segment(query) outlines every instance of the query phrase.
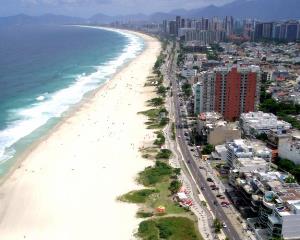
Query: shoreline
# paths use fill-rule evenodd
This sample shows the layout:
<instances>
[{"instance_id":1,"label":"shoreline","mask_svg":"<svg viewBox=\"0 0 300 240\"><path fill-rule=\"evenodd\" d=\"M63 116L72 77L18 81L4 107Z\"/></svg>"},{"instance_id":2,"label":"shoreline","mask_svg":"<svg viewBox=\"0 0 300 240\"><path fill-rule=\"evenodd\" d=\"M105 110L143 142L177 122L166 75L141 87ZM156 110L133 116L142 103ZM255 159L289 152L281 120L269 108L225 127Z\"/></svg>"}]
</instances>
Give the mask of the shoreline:
<instances>
[{"instance_id":1,"label":"shoreline","mask_svg":"<svg viewBox=\"0 0 300 240\"><path fill-rule=\"evenodd\" d=\"M87 92L83 95L81 100L73 105L66 111L60 116L58 122L53 125L50 129L46 130L46 133L40 136L28 145L25 150L21 151L20 153L15 155L12 159L13 163L8 172L4 173L0 178L0 188L5 181L12 175L15 170L19 168L20 164L22 164L23 160L42 142L47 140L51 135L53 133L58 130L59 127L69 118L83 107L97 95L99 91L105 91L105 88L114 80L115 76L119 74L124 69L133 61L141 55L148 47L144 39L143 40L144 45L142 50L137 54L135 58L127 60L123 65L117 68L116 72L112 74L110 78L96 88L92 90ZM98 29L110 31L119 33L120 34L126 33L138 36L142 38L142 34L138 32L126 30L110 28L108 27L102 27L83 25L71 25L69 26ZM51 119L50 118L45 125L41 126L28 135L18 141L21 141L40 129L46 126ZM18 142L14 144L13 145L18 144Z\"/></svg>"},{"instance_id":2,"label":"shoreline","mask_svg":"<svg viewBox=\"0 0 300 240\"><path fill-rule=\"evenodd\" d=\"M8 163L9 167L4 167L5 171L1 169L0 180L0 187L5 181L17 168L19 163L21 163L24 158L41 142L48 138L48 136L58 128L64 121L81 108L84 104L92 99L97 93L99 91L107 85L110 81L114 79L116 75L129 65L129 64L143 53L147 47L145 42L143 39L142 47L137 53L134 58L130 57L120 66L116 68L116 71L105 81L95 88L84 93L80 101L70 105L68 109L62 113L59 117L52 117L48 119L46 123L40 126L34 130L29 134L21 138L16 142L10 146L15 152L12 157L4 161L2 165L6 165ZM122 35L127 38L131 37L127 35L133 35L142 39L141 35L137 32L133 31L98 26L80 25L65 25L71 27L76 27L96 29L114 32L118 34ZM36 137L31 137L41 130L44 134L38 134ZM90 76L94 74L98 71L90 73ZM116 58L118 59L123 53L122 53ZM26 139L33 139L26 143L28 140ZM128 48L128 44L124 49ZM23 150L15 150L19 148ZM55 124L50 122L55 121ZM26 146L23 146L25 141Z\"/></svg>"},{"instance_id":3,"label":"shoreline","mask_svg":"<svg viewBox=\"0 0 300 240\"><path fill-rule=\"evenodd\" d=\"M118 239L111 236L103 236L105 231L113 226L105 226L100 234L98 232L103 216L97 218L94 214L90 213L92 217L98 220L98 225L93 220L94 234L86 232L85 218L88 214L80 209L81 204L87 203L84 207L91 210L90 201L94 207L102 204L100 212L106 212L110 205L115 216L105 216L109 218L119 218L119 213L114 210L115 207L124 214L128 214L127 224L136 227L137 219L132 219L136 208L123 203L116 203L116 199L119 195L137 185L134 180L137 170L145 166L147 162L140 157L138 144L146 140L143 134L147 132L143 124L143 118L136 113L146 107L143 101L146 97L142 87L153 66L160 49L160 43L153 38L139 33L131 32L144 38L146 45L144 50L135 58L126 63L113 77L98 89L93 91L88 98L84 97L82 103L67 116L45 136L40 139L23 157L23 161L16 162L14 170L1 182L0 191L1 200L0 213L0 234L6 239L23 239L24 235L31 239L85 239L82 234L88 234L106 239ZM102 106L109 112L104 114L107 118L108 128L115 125L126 128L127 124L130 130L135 131L133 140L126 135L119 136L112 128L108 131L104 121L97 116L102 112L95 108L98 99L98 106ZM132 101L126 106L130 111L134 106L139 108L126 119L126 115L122 115L124 118L122 124L118 122L119 113L113 111L109 113L110 109L105 105L110 102L107 97L118 100L115 104L120 112L126 107L124 96ZM114 182L108 187L108 192L99 191L96 187L106 189L106 177L116 180L114 170L123 177L116 187L123 186L117 191L118 195L110 189L114 187ZM129 161L134 158L134 164L112 163L104 158L113 158L114 161L123 158ZM128 231L126 227L121 231L122 239L131 239L133 228ZM124 151L120 156L109 156L117 154L106 149L114 150L115 145ZM100 146L94 134L97 128L100 136L105 140ZM123 164L122 169L112 169L109 174L105 173L111 163L115 168ZM124 140L130 141L134 140L132 150L130 152ZM130 94L142 97L141 102L134 101ZM70 208L80 215L76 217L72 211L64 212L65 208ZM111 195L107 198L114 201L102 202L105 194ZM72 176L76 170L83 173L77 178ZM114 140L120 140L121 146L116 145L111 137L118 137ZM105 164L99 170L98 161L101 162L103 157ZM71 189L60 186L65 180ZM66 225L73 228L72 232L67 231ZM90 183L94 187L89 190L89 185L81 182ZM136 65L141 65L145 67L144 71ZM86 153L88 160L81 159ZM74 142L65 142L64 138L74 141ZM21 212L21 216L16 219L13 218ZM138 125L145 129L134 129ZM131 83L132 78L139 83ZM67 199L57 199L64 195ZM126 179L131 183L120 182ZM135 123L134 126L129 125L131 121ZM83 217L82 221L78 221L78 217ZM126 173L126 165L130 173ZM96 181L91 181L86 178L91 178ZM75 181L79 186L73 186ZM85 193L79 196L77 192ZM125 89L118 85L125 85ZM59 161L54 158L60 156ZM49 195L46 199L43 194ZM65 213L60 213L57 208ZM62 221L63 225L56 222ZM126 132L126 129L118 129ZM82 229L76 229L80 225ZM122 96L117 95L124 92ZM57 140L63 142L58 144ZM72 135L66 138L67 134ZM65 191L71 194L66 195ZM104 176L99 176L101 172ZM52 181L57 181L54 185ZM82 195L82 199L77 199ZM68 161L64 159L69 157ZM121 224L118 228L122 228Z\"/></svg>"}]
</instances>

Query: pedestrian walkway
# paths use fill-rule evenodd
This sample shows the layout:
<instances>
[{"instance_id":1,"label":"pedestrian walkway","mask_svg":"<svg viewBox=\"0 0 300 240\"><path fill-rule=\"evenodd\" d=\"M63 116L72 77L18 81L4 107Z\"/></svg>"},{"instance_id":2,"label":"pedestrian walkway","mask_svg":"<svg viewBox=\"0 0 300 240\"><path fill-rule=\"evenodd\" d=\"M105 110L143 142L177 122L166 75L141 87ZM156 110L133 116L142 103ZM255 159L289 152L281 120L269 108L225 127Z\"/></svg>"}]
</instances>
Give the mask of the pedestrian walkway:
<instances>
[{"instance_id":1,"label":"pedestrian walkway","mask_svg":"<svg viewBox=\"0 0 300 240\"><path fill-rule=\"evenodd\" d=\"M212 217L208 211L207 207L203 205L198 195L195 196L194 193L198 191L198 189L193 189L190 179L185 175L182 169L182 173L179 178L183 185L186 190L187 196L193 201L193 205L190 210L195 214L198 220L198 227L200 232L205 239L212 240L217 239L211 228L212 224ZM171 128L170 130L170 124L163 130L166 138L166 144L173 153L173 155L169 162L171 166L175 168L179 168L183 169L182 166L184 163L182 156L179 150L175 141L170 138ZM172 109L170 109L170 104L167 104L167 108L172 118Z\"/></svg>"}]
</instances>

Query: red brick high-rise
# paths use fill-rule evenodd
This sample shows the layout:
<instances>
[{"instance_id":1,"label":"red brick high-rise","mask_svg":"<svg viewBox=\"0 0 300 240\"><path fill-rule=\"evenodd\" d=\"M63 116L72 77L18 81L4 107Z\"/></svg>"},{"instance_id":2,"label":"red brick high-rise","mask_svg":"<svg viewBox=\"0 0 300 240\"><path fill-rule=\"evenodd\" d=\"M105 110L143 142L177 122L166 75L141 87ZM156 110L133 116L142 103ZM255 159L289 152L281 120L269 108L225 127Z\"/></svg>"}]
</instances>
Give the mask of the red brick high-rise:
<instances>
[{"instance_id":1,"label":"red brick high-rise","mask_svg":"<svg viewBox=\"0 0 300 240\"><path fill-rule=\"evenodd\" d=\"M252 111L255 111L259 102L260 84L260 69L256 66L248 66L244 67L235 65L231 67L225 67L215 68L214 71L207 73L204 80L203 107L204 111L215 111L221 113L225 120L232 121L239 119L241 113Z\"/></svg>"}]
</instances>

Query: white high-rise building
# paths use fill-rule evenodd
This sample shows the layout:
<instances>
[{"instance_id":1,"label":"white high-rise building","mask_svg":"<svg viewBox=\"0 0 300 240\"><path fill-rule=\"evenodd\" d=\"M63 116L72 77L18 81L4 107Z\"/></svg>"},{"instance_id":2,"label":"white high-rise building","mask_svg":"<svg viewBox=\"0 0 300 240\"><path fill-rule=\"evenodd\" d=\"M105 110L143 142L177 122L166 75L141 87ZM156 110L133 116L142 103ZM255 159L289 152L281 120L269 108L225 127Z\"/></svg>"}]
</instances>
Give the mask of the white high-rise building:
<instances>
[{"instance_id":1,"label":"white high-rise building","mask_svg":"<svg viewBox=\"0 0 300 240\"><path fill-rule=\"evenodd\" d=\"M198 115L199 113L203 112L203 83L201 82L199 82L193 85L194 99L194 114Z\"/></svg>"}]
</instances>

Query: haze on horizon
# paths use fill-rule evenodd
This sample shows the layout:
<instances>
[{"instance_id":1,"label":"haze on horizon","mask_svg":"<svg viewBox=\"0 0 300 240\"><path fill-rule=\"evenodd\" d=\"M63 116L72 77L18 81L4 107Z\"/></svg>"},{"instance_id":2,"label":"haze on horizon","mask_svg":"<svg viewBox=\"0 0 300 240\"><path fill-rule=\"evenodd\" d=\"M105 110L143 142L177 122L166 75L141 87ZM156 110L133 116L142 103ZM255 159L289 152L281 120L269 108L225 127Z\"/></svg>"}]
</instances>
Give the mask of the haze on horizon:
<instances>
[{"instance_id":1,"label":"haze on horizon","mask_svg":"<svg viewBox=\"0 0 300 240\"><path fill-rule=\"evenodd\" d=\"M168 12L177 9L186 9L199 8L213 4L216 5L221 5L234 1L232 0L149 0L77 0L1 0L0 16L9 16L18 14L39 15L47 13L58 14L72 16L89 17L95 14L100 13L113 16L114 15L121 15L142 13L145 14L150 14L154 12Z\"/></svg>"}]
</instances>

